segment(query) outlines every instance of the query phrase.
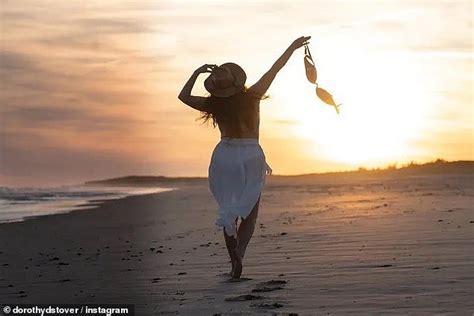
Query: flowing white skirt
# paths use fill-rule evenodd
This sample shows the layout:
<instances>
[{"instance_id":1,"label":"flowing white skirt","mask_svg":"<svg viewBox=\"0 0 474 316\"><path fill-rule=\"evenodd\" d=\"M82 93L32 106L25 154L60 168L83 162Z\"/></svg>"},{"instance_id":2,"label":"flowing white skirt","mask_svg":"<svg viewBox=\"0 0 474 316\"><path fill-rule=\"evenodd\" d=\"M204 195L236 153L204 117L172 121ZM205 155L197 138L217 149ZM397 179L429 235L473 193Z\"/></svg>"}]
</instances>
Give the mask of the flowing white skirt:
<instances>
[{"instance_id":1,"label":"flowing white skirt","mask_svg":"<svg viewBox=\"0 0 474 316\"><path fill-rule=\"evenodd\" d=\"M272 170L266 162L265 155L257 139L251 138L230 138L224 137L216 146L212 154L209 169L209 186L212 193L218 204L218 216L216 221L216 225L225 227L226 234L236 236L236 219L239 217L246 218L251 212L259 197L264 186L267 174L271 174Z\"/></svg>"}]
</instances>

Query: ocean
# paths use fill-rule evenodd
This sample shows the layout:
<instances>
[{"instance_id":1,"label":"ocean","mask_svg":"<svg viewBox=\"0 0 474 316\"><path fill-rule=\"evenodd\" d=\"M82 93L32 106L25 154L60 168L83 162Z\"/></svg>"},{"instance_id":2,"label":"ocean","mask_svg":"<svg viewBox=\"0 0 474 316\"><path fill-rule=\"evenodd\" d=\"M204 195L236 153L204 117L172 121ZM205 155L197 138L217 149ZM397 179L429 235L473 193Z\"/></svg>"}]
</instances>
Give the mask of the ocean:
<instances>
[{"instance_id":1,"label":"ocean","mask_svg":"<svg viewBox=\"0 0 474 316\"><path fill-rule=\"evenodd\" d=\"M42 188L25 187L19 188L0 186L0 223L5 223L23 221L34 217L53 214L69 212L74 210L91 208L95 207L103 200L116 199L131 195L135 195L155 193L168 191L174 189L157 187L149 188L127 187L90 187L79 185Z\"/></svg>"}]
</instances>

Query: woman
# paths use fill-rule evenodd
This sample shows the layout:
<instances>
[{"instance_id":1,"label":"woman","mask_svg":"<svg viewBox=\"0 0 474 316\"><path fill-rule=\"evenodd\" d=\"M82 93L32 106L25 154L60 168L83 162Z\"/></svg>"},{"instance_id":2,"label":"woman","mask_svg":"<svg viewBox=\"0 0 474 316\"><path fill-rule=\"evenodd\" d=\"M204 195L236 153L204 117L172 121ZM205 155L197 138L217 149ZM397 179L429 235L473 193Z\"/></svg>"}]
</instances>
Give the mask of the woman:
<instances>
[{"instance_id":1,"label":"woman","mask_svg":"<svg viewBox=\"0 0 474 316\"><path fill-rule=\"evenodd\" d=\"M223 227L224 237L232 265L231 276L235 278L240 278L242 271L242 262L248 244L253 234L257 216L261 192L265 183L266 174L270 174L271 170L265 160L265 156L259 144L259 104L277 74L287 62L295 50L306 44L310 37L300 37L294 41L274 64L262 77L259 81L249 88L245 88L246 74L241 67L233 63L227 63L220 66L208 64L204 65L196 70L184 86L179 96L180 100L189 106L202 112L202 117L205 121L212 120L213 126L218 126L221 133L221 140L214 149L209 167L209 183L210 189L219 206L218 217L216 224ZM208 97L192 96L191 91L199 74L207 72L211 73L204 83L206 90L212 94ZM242 220L237 229L237 221L240 216Z\"/></svg>"}]
</instances>

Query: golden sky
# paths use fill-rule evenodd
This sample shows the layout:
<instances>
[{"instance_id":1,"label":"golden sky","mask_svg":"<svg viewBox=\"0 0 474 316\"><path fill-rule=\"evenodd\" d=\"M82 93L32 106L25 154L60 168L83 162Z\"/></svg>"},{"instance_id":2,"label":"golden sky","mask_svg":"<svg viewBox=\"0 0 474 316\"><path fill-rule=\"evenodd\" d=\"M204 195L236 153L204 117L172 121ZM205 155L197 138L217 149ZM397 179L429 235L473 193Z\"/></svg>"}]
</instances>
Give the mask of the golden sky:
<instances>
[{"instance_id":1,"label":"golden sky","mask_svg":"<svg viewBox=\"0 0 474 316\"><path fill-rule=\"evenodd\" d=\"M261 143L274 174L294 174L352 169L362 166L383 166L393 162L428 161L439 157L449 160L474 159L473 145L474 139L472 21L472 2L455 0L385 1L354 0L300 1L48 1L0 0L1 9L0 94L0 185L50 185L76 183L92 179L138 174L177 176L206 176L211 153L220 136L217 130L203 126L195 120L200 114L178 101L177 95L193 70L205 63L237 62L246 70L250 86L264 73L295 38L304 35L312 35L310 47L318 69L320 86L329 90L342 105L340 115L319 101L304 74L303 51L298 49L269 89L270 99L261 102ZM199 81L194 93L204 95L203 77Z\"/></svg>"}]
</instances>

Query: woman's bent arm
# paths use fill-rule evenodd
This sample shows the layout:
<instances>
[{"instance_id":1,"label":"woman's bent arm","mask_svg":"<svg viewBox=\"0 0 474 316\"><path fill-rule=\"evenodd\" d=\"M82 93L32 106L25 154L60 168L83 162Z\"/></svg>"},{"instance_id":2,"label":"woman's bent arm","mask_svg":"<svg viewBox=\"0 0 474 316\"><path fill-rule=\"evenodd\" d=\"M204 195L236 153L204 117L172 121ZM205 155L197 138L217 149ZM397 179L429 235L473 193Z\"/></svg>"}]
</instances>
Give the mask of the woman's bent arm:
<instances>
[{"instance_id":1,"label":"woman's bent arm","mask_svg":"<svg viewBox=\"0 0 474 316\"><path fill-rule=\"evenodd\" d=\"M187 105L197 110L204 111L206 98L198 96L191 96L192 89L198 76L202 73L208 72L216 65L210 65L206 64L195 70L182 89L178 97L178 99Z\"/></svg>"}]
</instances>

